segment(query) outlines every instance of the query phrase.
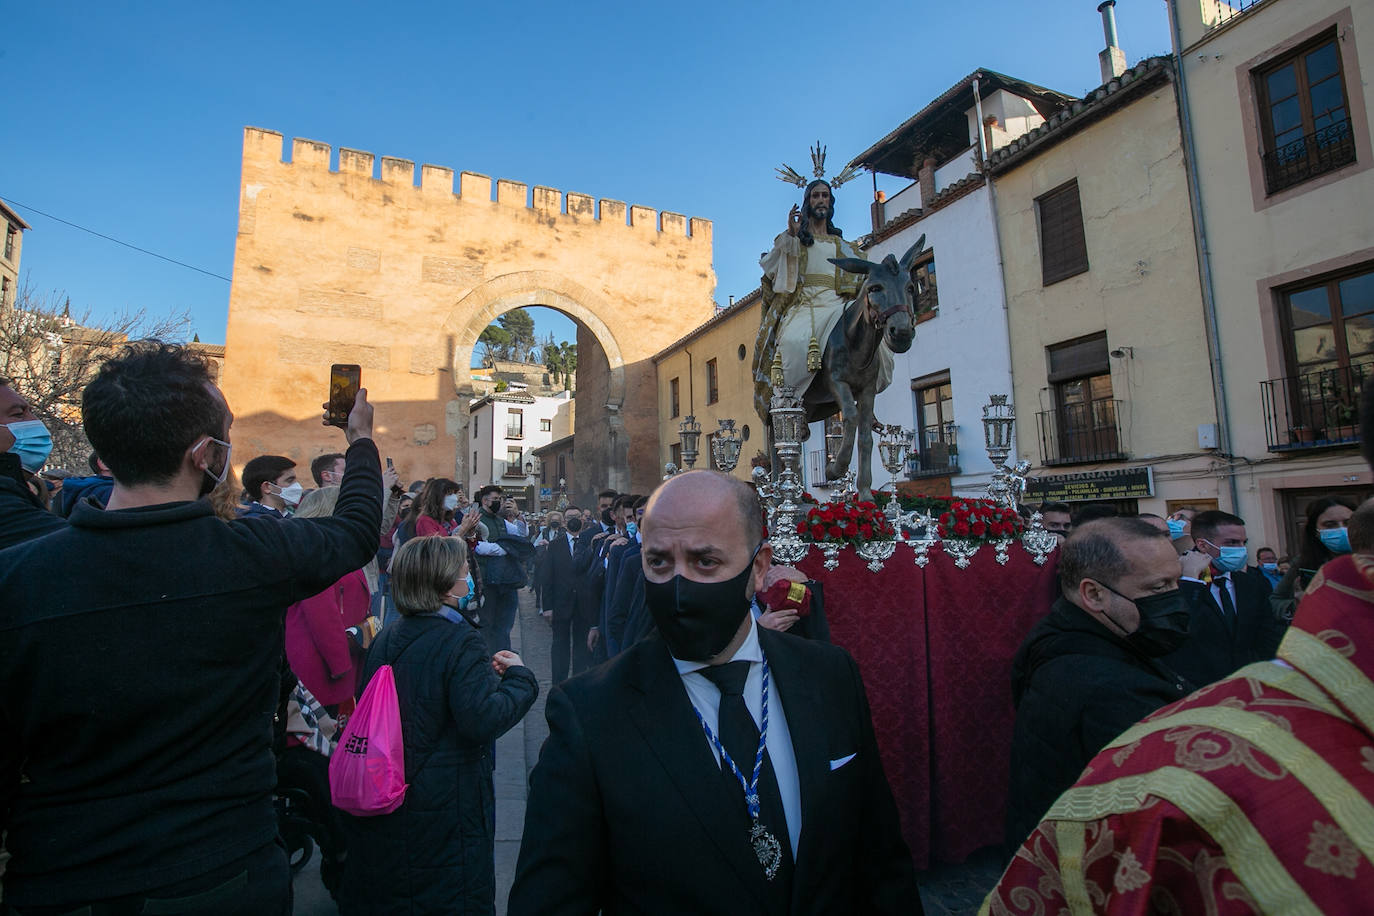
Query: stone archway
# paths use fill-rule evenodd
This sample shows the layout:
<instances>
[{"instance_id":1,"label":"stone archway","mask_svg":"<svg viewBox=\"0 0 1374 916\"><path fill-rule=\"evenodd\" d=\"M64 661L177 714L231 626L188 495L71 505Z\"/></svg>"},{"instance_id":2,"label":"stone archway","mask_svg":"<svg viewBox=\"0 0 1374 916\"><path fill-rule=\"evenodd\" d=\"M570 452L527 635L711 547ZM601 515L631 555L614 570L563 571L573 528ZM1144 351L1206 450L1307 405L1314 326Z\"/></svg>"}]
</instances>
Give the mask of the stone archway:
<instances>
[{"instance_id":1,"label":"stone archway","mask_svg":"<svg viewBox=\"0 0 1374 916\"><path fill-rule=\"evenodd\" d=\"M575 448L587 453L584 443L607 443L602 461L596 462L606 469L607 479L600 482L616 490L628 490L630 478L627 462L629 439L621 414L625 396L625 363L620 343L600 315L614 313L609 303L592 291L555 272L532 270L508 273L481 284L456 302L443 323L443 334L453 342L452 369L456 397L448 416L449 433L458 440L455 468L458 480L466 480L469 424L468 403L477 394L470 382L472 353L481 332L503 314L517 308L539 306L555 309L576 320L598 343L608 363L604 392L604 418L585 411L575 430Z\"/></svg>"}]
</instances>

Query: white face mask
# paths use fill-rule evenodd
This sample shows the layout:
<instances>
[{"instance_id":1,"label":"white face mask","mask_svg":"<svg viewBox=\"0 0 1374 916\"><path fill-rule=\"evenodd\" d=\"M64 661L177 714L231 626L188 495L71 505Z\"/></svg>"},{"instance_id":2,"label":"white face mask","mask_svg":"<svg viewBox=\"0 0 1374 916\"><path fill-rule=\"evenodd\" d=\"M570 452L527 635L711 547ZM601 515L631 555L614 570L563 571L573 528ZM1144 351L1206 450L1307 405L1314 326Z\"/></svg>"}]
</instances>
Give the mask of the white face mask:
<instances>
[{"instance_id":1,"label":"white face mask","mask_svg":"<svg viewBox=\"0 0 1374 916\"><path fill-rule=\"evenodd\" d=\"M285 488L279 488L278 496L288 505L293 507L299 504L302 498L303 492L303 486L298 482L294 482Z\"/></svg>"},{"instance_id":2,"label":"white face mask","mask_svg":"<svg viewBox=\"0 0 1374 916\"><path fill-rule=\"evenodd\" d=\"M443 506L445 510L454 511L458 508L459 503L458 494L449 494L443 498Z\"/></svg>"}]
</instances>

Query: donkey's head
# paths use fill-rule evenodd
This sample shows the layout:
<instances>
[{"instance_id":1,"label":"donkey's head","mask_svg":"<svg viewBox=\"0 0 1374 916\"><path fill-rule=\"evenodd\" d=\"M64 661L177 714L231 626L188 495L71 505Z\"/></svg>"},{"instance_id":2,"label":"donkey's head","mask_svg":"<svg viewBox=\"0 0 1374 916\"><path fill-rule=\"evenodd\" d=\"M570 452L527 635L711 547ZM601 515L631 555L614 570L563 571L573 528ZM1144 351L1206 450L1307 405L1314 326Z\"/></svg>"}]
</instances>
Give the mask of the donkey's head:
<instances>
[{"instance_id":1,"label":"donkey's head","mask_svg":"<svg viewBox=\"0 0 1374 916\"><path fill-rule=\"evenodd\" d=\"M925 237L923 234L899 260L890 253L879 263L857 258L827 259L844 271L866 276L859 296L867 301L865 307L868 319L880 330L892 353L904 353L909 349L914 337L914 324L916 285L911 266L924 248Z\"/></svg>"}]
</instances>

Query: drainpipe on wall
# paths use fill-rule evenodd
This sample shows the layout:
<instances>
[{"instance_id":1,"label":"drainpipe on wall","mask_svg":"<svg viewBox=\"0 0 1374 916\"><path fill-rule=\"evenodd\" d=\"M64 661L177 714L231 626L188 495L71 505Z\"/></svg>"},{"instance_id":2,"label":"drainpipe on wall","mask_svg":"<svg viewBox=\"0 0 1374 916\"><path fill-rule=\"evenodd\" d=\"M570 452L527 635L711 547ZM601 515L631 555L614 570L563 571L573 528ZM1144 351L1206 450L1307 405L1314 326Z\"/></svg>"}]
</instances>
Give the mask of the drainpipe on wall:
<instances>
[{"instance_id":1,"label":"drainpipe on wall","mask_svg":"<svg viewBox=\"0 0 1374 916\"><path fill-rule=\"evenodd\" d=\"M1015 406L1014 372L1012 372L1010 347L1011 335L1008 298L1005 285L1003 253L1000 238L996 193L993 178L986 168L987 154L979 81L976 77L973 82L976 116L978 123L980 158L980 170L984 176L987 192L997 265L997 277L1002 299L1002 305L1007 344L1006 390ZM1019 428L1013 427L1013 464L1020 455L1019 444Z\"/></svg>"},{"instance_id":2,"label":"drainpipe on wall","mask_svg":"<svg viewBox=\"0 0 1374 916\"><path fill-rule=\"evenodd\" d=\"M1181 37L1176 0L1167 0L1174 48L1173 61L1182 141L1190 194L1190 207L1197 245L1207 339L1214 389L1214 398L1219 430L1218 443L1220 453L1232 456L1232 438L1219 332L1219 321L1217 313L1208 241L1201 201L1200 178L1195 158L1192 125L1182 54ZM1228 456L1227 478L1233 513L1239 513L1239 501L1234 469Z\"/></svg>"}]
</instances>

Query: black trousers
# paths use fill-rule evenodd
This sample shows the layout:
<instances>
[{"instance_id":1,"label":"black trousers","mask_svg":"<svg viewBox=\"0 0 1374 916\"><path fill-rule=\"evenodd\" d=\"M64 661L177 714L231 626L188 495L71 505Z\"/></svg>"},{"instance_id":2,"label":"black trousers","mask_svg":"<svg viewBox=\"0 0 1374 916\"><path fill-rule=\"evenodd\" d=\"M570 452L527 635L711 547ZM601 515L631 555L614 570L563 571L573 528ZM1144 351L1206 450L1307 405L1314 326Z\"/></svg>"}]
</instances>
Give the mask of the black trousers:
<instances>
[{"instance_id":1,"label":"black trousers","mask_svg":"<svg viewBox=\"0 0 1374 916\"><path fill-rule=\"evenodd\" d=\"M143 914L184 914L188 916L236 916L249 913L267 916L283 916L292 912L291 879L285 852L281 845L275 842L266 845L245 857L222 866L205 875L124 897L55 906L47 905L19 908L0 903L0 914L7 916L139 916Z\"/></svg>"},{"instance_id":2,"label":"black trousers","mask_svg":"<svg viewBox=\"0 0 1374 916\"><path fill-rule=\"evenodd\" d=\"M577 675L591 666L592 656L586 645L589 626L585 620L581 620L573 613L559 614L555 612L552 619L551 675L553 684L561 683L569 677L571 663L571 675Z\"/></svg>"}]
</instances>

